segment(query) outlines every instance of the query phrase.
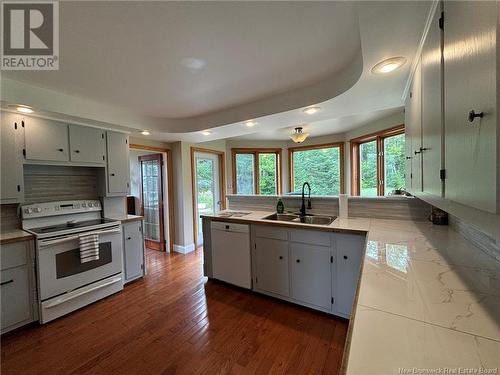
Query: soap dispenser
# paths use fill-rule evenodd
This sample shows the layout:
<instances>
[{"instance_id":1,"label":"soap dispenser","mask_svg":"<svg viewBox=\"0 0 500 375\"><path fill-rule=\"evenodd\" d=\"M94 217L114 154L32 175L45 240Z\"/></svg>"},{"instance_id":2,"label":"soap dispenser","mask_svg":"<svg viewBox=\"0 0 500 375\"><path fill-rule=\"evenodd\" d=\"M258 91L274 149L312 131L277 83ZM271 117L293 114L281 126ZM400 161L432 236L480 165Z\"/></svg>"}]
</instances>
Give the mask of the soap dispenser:
<instances>
[{"instance_id":1,"label":"soap dispenser","mask_svg":"<svg viewBox=\"0 0 500 375\"><path fill-rule=\"evenodd\" d=\"M278 214L283 214L284 212L284 204L281 199L282 198L278 198L276 209L276 210Z\"/></svg>"}]
</instances>

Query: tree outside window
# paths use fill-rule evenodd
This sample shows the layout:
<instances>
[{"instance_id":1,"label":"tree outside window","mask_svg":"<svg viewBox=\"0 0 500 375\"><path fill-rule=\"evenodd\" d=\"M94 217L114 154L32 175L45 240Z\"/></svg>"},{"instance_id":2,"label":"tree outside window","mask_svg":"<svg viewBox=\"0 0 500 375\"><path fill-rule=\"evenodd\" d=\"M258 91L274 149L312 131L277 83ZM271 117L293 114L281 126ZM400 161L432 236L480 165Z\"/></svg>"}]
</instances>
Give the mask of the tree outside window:
<instances>
[{"instance_id":1,"label":"tree outside window","mask_svg":"<svg viewBox=\"0 0 500 375\"><path fill-rule=\"evenodd\" d=\"M235 194L248 195L258 194L263 195L275 195L281 193L280 178L281 149L232 149L233 163L233 185Z\"/></svg>"}]
</instances>

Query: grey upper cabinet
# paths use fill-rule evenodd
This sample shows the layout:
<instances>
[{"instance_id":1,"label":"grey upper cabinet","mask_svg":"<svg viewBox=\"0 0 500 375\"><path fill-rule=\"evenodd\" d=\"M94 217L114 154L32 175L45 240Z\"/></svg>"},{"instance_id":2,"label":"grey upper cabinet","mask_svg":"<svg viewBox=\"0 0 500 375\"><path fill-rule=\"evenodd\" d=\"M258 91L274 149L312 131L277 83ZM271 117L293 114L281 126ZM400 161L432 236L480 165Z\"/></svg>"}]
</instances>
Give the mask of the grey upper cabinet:
<instances>
[{"instance_id":1,"label":"grey upper cabinet","mask_svg":"<svg viewBox=\"0 0 500 375\"><path fill-rule=\"evenodd\" d=\"M441 197L443 183L441 179L440 172L442 168L442 132L443 128L442 119L442 67L441 40L442 34L439 25L440 11L436 11L432 21L422 50L421 63L422 137L422 147L420 156L422 160L422 189L426 193Z\"/></svg>"},{"instance_id":2,"label":"grey upper cabinet","mask_svg":"<svg viewBox=\"0 0 500 375\"><path fill-rule=\"evenodd\" d=\"M48 161L65 162L69 161L68 125L54 121L40 118L30 117L25 120L25 139L26 161Z\"/></svg>"},{"instance_id":3,"label":"grey upper cabinet","mask_svg":"<svg viewBox=\"0 0 500 375\"><path fill-rule=\"evenodd\" d=\"M444 6L444 85L445 155L446 177L445 195L448 199L467 206L494 213L499 213L499 149L497 117L497 67L497 21L499 2L465 2L445 1ZM477 117L468 119L471 111L476 114L483 114L483 118Z\"/></svg>"},{"instance_id":4,"label":"grey upper cabinet","mask_svg":"<svg viewBox=\"0 0 500 375\"><path fill-rule=\"evenodd\" d=\"M1 146L0 150L1 172L1 191L1 203L18 203L23 201L23 171L22 140L23 130L21 117L12 113L2 112L1 117Z\"/></svg>"},{"instance_id":5,"label":"grey upper cabinet","mask_svg":"<svg viewBox=\"0 0 500 375\"><path fill-rule=\"evenodd\" d=\"M411 182L408 186L410 187L409 191L414 194L421 192L422 188L421 159L421 136L422 132L421 123L421 65L419 61L416 68L413 80L407 100L405 111L406 152L408 158L406 174L410 176Z\"/></svg>"},{"instance_id":6,"label":"grey upper cabinet","mask_svg":"<svg viewBox=\"0 0 500 375\"><path fill-rule=\"evenodd\" d=\"M123 133L107 131L107 191L107 195L126 195L128 191L129 181L129 156L128 135Z\"/></svg>"},{"instance_id":7,"label":"grey upper cabinet","mask_svg":"<svg viewBox=\"0 0 500 375\"><path fill-rule=\"evenodd\" d=\"M105 156L106 152L105 147L106 143L105 136L105 131L101 129L75 125L69 125L69 132L70 158L71 162L105 164Z\"/></svg>"}]
</instances>

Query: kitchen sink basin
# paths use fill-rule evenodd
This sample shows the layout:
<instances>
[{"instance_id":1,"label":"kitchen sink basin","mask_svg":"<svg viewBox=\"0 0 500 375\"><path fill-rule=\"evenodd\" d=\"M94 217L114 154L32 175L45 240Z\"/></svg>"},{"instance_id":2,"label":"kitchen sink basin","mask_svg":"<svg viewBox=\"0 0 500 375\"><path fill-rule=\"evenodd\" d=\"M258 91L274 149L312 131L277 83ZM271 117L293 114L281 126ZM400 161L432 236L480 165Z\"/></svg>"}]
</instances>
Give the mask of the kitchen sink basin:
<instances>
[{"instance_id":1,"label":"kitchen sink basin","mask_svg":"<svg viewBox=\"0 0 500 375\"><path fill-rule=\"evenodd\" d=\"M286 221L291 222L295 220L300 217L298 215L290 214L280 214L276 213L264 218L268 220L282 221Z\"/></svg>"},{"instance_id":2,"label":"kitchen sink basin","mask_svg":"<svg viewBox=\"0 0 500 375\"><path fill-rule=\"evenodd\" d=\"M319 225L328 225L332 223L336 218L335 216L311 215L307 215L303 216L294 214L279 214L275 213L265 218L265 219L270 220L290 222L294 222L301 223Z\"/></svg>"}]
</instances>

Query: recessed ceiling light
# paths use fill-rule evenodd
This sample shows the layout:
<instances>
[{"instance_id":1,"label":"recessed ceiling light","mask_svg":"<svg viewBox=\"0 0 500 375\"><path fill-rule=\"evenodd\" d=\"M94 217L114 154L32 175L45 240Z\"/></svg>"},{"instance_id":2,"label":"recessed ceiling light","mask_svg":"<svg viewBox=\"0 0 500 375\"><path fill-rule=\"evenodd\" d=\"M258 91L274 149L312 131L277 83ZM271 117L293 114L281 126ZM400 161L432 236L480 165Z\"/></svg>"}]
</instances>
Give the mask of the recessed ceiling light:
<instances>
[{"instance_id":1,"label":"recessed ceiling light","mask_svg":"<svg viewBox=\"0 0 500 375\"><path fill-rule=\"evenodd\" d=\"M319 110L320 112L320 107L314 106L306 108L302 111L305 113L311 115L317 113Z\"/></svg>"},{"instance_id":2,"label":"recessed ceiling light","mask_svg":"<svg viewBox=\"0 0 500 375\"><path fill-rule=\"evenodd\" d=\"M183 58L180 63L185 67L194 72L198 71L202 69L206 66L206 62L202 59L191 57L186 57L188 58Z\"/></svg>"},{"instance_id":3,"label":"recessed ceiling light","mask_svg":"<svg viewBox=\"0 0 500 375\"><path fill-rule=\"evenodd\" d=\"M210 131L202 131L201 133L206 136L208 136L212 134L212 132Z\"/></svg>"},{"instance_id":4,"label":"recessed ceiling light","mask_svg":"<svg viewBox=\"0 0 500 375\"><path fill-rule=\"evenodd\" d=\"M253 120L249 120L245 122L245 125L248 127L252 127L256 125L257 123L257 122Z\"/></svg>"},{"instance_id":5,"label":"recessed ceiling light","mask_svg":"<svg viewBox=\"0 0 500 375\"><path fill-rule=\"evenodd\" d=\"M29 114L29 113L33 113L35 111L30 107L22 105L22 106L20 105L16 107L16 110L19 112Z\"/></svg>"},{"instance_id":6,"label":"recessed ceiling light","mask_svg":"<svg viewBox=\"0 0 500 375\"><path fill-rule=\"evenodd\" d=\"M148 130L144 130L140 133L143 135L147 135L145 136L150 135L150 131Z\"/></svg>"},{"instance_id":7,"label":"recessed ceiling light","mask_svg":"<svg viewBox=\"0 0 500 375\"><path fill-rule=\"evenodd\" d=\"M389 73L399 68L405 64L407 60L406 59L406 58L399 56L401 57L395 57L387 59L384 60L376 64L372 69L372 73L377 74L384 74Z\"/></svg>"}]
</instances>

